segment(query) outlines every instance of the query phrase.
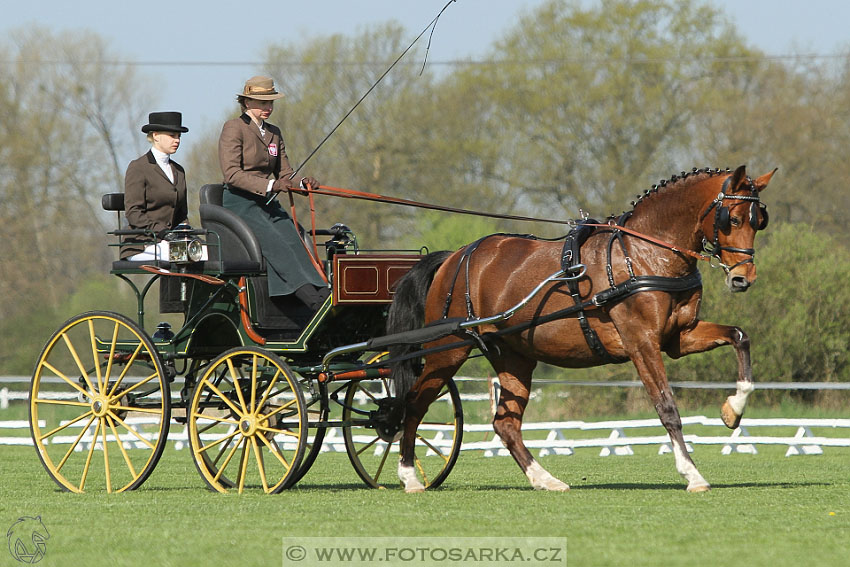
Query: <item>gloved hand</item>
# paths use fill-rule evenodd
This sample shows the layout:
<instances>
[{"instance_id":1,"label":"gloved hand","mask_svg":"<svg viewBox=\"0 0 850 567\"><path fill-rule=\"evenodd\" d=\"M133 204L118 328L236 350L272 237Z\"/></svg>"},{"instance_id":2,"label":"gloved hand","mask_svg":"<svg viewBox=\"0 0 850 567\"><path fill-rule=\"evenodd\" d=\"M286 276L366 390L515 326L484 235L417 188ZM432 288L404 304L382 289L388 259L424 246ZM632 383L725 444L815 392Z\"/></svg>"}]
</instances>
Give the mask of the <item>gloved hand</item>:
<instances>
[{"instance_id":1,"label":"gloved hand","mask_svg":"<svg viewBox=\"0 0 850 567\"><path fill-rule=\"evenodd\" d=\"M312 177L309 176L302 178L301 184L306 188L315 189L319 186L319 181Z\"/></svg>"},{"instance_id":2,"label":"gloved hand","mask_svg":"<svg viewBox=\"0 0 850 567\"><path fill-rule=\"evenodd\" d=\"M288 178L280 178L275 181L272 186L272 192L278 193L290 190L295 188L292 183L292 180Z\"/></svg>"}]
</instances>

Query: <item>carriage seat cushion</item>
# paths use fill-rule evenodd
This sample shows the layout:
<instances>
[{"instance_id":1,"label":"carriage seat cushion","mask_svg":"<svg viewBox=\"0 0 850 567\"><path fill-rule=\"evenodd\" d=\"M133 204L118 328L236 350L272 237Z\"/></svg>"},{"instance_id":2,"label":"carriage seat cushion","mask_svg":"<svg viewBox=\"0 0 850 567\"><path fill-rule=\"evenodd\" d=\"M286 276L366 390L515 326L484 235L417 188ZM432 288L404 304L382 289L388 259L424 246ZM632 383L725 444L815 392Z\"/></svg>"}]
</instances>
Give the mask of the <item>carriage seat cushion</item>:
<instances>
[{"instance_id":1,"label":"carriage seat cushion","mask_svg":"<svg viewBox=\"0 0 850 567\"><path fill-rule=\"evenodd\" d=\"M201 203L199 209L202 227L208 230L207 241L209 260L204 263L204 271L226 274L259 274L264 272L265 266L260 245L253 232L244 220L231 211L215 204Z\"/></svg>"}]
</instances>

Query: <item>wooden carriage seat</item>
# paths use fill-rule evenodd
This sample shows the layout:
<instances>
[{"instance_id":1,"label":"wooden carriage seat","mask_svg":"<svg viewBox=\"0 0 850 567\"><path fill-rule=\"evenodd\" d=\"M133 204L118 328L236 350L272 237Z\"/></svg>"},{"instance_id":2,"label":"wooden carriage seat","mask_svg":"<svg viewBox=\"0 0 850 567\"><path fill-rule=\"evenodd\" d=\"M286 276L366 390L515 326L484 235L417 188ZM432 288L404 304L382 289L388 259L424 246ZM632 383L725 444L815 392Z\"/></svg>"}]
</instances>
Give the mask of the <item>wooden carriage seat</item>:
<instances>
[{"instance_id":1,"label":"wooden carriage seat","mask_svg":"<svg viewBox=\"0 0 850 567\"><path fill-rule=\"evenodd\" d=\"M235 274L242 273L253 276L248 278L249 310L252 321L259 330L267 330L264 334L281 338L295 338L310 320L313 314L303 303L293 297L271 298L268 293L267 277L265 275L265 264L259 242L248 225L234 213L222 206L223 184L208 184L201 187L199 196L201 224L206 229L215 232L220 239L225 274ZM218 255L214 246L208 246L210 260L205 264L212 265ZM211 233L208 237L208 242L215 243L215 237Z\"/></svg>"}]
</instances>

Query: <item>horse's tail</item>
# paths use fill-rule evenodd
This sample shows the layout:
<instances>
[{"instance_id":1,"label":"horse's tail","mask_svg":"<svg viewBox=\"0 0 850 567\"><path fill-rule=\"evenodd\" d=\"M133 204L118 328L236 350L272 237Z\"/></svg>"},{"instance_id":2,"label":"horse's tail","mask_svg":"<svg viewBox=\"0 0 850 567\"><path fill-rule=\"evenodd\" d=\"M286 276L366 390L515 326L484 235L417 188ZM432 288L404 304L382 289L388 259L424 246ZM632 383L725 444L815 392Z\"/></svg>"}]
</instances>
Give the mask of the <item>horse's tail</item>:
<instances>
[{"instance_id":1,"label":"horse's tail","mask_svg":"<svg viewBox=\"0 0 850 567\"><path fill-rule=\"evenodd\" d=\"M447 251L439 251L427 255L415 265L397 282L393 301L390 307L386 324L386 330L389 335L421 328L425 321L425 309L427 294L436 272L453 252ZM418 377L421 362L418 357L414 357L389 364L395 389L395 398L402 401ZM398 345L390 348L390 356L393 358L407 354L414 350L415 346L409 345Z\"/></svg>"}]
</instances>

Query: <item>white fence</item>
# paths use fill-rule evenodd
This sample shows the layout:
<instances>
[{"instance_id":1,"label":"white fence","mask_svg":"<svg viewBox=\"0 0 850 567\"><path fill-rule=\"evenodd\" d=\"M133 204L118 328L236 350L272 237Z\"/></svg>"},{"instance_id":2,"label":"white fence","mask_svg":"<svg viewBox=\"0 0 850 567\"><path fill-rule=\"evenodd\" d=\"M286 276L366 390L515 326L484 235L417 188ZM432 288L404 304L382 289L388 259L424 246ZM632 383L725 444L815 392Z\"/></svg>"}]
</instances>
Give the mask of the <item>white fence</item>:
<instances>
[{"instance_id":1,"label":"white fence","mask_svg":"<svg viewBox=\"0 0 850 567\"><path fill-rule=\"evenodd\" d=\"M681 418L686 432L689 426L718 427L718 435L684 435L690 452L695 445L720 445L722 454L744 453L757 454L757 445L781 445L787 447L786 456L821 454L824 447L850 447L850 419L757 419L743 418L740 427L729 433L719 418L693 416ZM671 451L670 442L658 419L588 422L580 421L523 423L527 447L541 455L571 455L578 448L600 448L599 456L632 455L636 446L657 446L659 454ZM467 438L493 436L488 440L464 442L462 451L483 451L485 456L509 455L490 424L466 424L463 428ZM0 445L33 445L28 433L29 421L0 421ZM847 383L763 383L756 386L761 389L850 389ZM329 428L321 450L331 452L345 452L345 447L340 428ZM178 450L188 447L188 433L186 425L172 422L168 440ZM5 387L0 390L0 409L6 409L11 401L27 401L27 391L11 391ZM735 383L672 383L673 387L718 388L734 389ZM640 382L563 382L559 384L587 386L641 386ZM430 426L437 429L435 445L450 446L452 432L450 427ZM759 428L794 428L794 435L759 435ZM464 394L461 401L480 401L488 399L488 394ZM82 450L98 440L88 439L89 433L84 435L77 449ZM825 436L817 433L823 429L831 430L842 429L841 435ZM3 382L29 382L28 378L18 377L12 380L0 378ZM376 452L386 451L386 444L376 443ZM588 437L587 432L600 432L600 436ZM40 396L49 397L49 392L41 392ZM64 442L53 437L50 442ZM125 441L132 447L132 438ZM78 437L72 434L68 442ZM144 423L139 420L140 432ZM573 432L583 432L576 437Z\"/></svg>"}]
</instances>

